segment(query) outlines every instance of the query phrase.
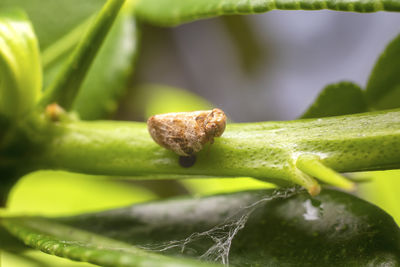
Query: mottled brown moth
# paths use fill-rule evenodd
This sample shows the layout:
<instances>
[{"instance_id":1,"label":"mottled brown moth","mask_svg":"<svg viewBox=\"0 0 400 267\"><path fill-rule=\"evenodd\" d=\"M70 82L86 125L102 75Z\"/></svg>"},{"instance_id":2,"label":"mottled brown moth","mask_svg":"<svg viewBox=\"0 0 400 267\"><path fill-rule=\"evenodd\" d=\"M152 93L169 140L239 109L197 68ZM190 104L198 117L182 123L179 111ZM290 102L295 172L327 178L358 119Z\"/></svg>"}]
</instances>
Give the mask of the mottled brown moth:
<instances>
[{"instance_id":1,"label":"mottled brown moth","mask_svg":"<svg viewBox=\"0 0 400 267\"><path fill-rule=\"evenodd\" d=\"M184 156L191 156L200 151L206 143L213 143L215 137L220 137L224 132L226 124L226 116L224 112L217 108L212 109L214 110L187 112L171 113L156 115L149 118L147 122L149 132L155 142L165 148L173 151L179 155Z\"/></svg>"}]
</instances>

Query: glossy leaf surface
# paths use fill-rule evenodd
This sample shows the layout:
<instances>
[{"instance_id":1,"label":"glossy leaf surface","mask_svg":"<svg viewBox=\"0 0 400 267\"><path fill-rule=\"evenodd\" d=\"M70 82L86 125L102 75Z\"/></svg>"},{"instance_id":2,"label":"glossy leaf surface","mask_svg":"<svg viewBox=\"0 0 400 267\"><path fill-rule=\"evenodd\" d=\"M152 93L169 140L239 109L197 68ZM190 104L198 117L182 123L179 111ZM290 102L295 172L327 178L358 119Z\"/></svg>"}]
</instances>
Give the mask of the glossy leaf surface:
<instances>
[{"instance_id":1,"label":"glossy leaf surface","mask_svg":"<svg viewBox=\"0 0 400 267\"><path fill-rule=\"evenodd\" d=\"M98 11L105 2L105 0L87 0L83 1L79 0L60 0L56 1L50 0L2 0L0 3L0 8L19 8L24 10L28 15L33 24L40 43L40 47L42 51L61 38L72 29L76 27L93 14L93 12Z\"/></svg>"},{"instance_id":2,"label":"glossy leaf surface","mask_svg":"<svg viewBox=\"0 0 400 267\"><path fill-rule=\"evenodd\" d=\"M134 61L136 56L139 31L132 13L132 1L128 1L122 9L104 42L87 75L80 91L76 97L72 109L78 112L81 118L91 120L105 118L114 113L118 106L118 102L128 88L128 83L131 77L134 66Z\"/></svg>"},{"instance_id":3,"label":"glossy leaf surface","mask_svg":"<svg viewBox=\"0 0 400 267\"><path fill-rule=\"evenodd\" d=\"M116 110L117 103L128 87L128 83L133 69L133 64L137 49L137 43L138 29L132 14L132 5L134 1L128 1L123 8L92 65L78 95L73 105L73 109L79 113L82 119L96 119L108 117ZM44 77L43 84L45 89L53 81L65 64L73 49L75 48L105 0L89 0L83 2L79 0L42 1L32 0L5 0L0 2L0 8L17 7L26 10L37 32L42 54Z\"/></svg>"},{"instance_id":4,"label":"glossy leaf surface","mask_svg":"<svg viewBox=\"0 0 400 267\"><path fill-rule=\"evenodd\" d=\"M32 218L27 217L5 218L3 222L7 229L26 243L43 251L61 256L108 266L145 266L141 263L154 264L149 266L163 266L168 263L177 266L184 261L181 257L182 245L185 244L183 251L184 256L197 258L215 249L214 253L209 253L208 259L221 260L228 247L228 260L232 266L281 266L316 264L326 266L375 265L400 265L400 230L391 217L377 207L355 197L338 191L324 190L317 198L311 198L305 191L291 190L274 192L267 190L212 196L199 199L180 199L144 204L103 212L56 219ZM185 266L200 266L197 261L187 261ZM157 250L170 256L154 256ZM152 249L152 252L143 251L135 246ZM235 229L240 226L241 221L244 228ZM221 242L230 238L229 242Z\"/></svg>"},{"instance_id":5,"label":"glossy leaf surface","mask_svg":"<svg viewBox=\"0 0 400 267\"><path fill-rule=\"evenodd\" d=\"M41 106L44 107L55 102L67 110L70 109L91 65L117 16L119 11L124 3L124 0L108 0L81 39L64 66L63 66L55 79L46 90L40 101Z\"/></svg>"}]
</instances>

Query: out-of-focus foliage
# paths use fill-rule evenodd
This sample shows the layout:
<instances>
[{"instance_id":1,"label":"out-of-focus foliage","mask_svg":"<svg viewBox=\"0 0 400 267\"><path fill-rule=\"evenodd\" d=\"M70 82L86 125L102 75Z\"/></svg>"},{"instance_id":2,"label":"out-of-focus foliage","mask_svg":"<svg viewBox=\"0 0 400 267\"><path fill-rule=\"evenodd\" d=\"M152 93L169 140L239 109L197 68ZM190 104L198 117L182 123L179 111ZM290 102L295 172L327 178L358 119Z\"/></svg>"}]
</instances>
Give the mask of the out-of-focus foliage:
<instances>
[{"instance_id":1,"label":"out-of-focus foliage","mask_svg":"<svg viewBox=\"0 0 400 267\"><path fill-rule=\"evenodd\" d=\"M326 189L312 201L306 192L286 191L275 193L271 190L242 192L220 195L197 199L181 199L137 205L104 212L57 219L33 218L6 218L3 223L14 234L32 246L68 258L92 262L101 265L142 267L147 266L178 266L195 267L224 265L184 259L200 257L204 252L208 260L221 260L234 266L271 266L278 263L290 266L318 262L322 265L358 265L381 264L396 265L400 263L400 230L390 216L375 206L348 194ZM153 251L138 250L136 246L159 249L169 256L155 256ZM179 256L183 245L185 258ZM179 210L175 207L186 207Z\"/></svg>"},{"instance_id":2,"label":"out-of-focus foliage","mask_svg":"<svg viewBox=\"0 0 400 267\"><path fill-rule=\"evenodd\" d=\"M38 44L30 22L24 13L19 10L12 9L7 11L0 10L0 114L7 117L15 119L31 109L32 109L40 95L42 79L42 72Z\"/></svg>"},{"instance_id":3,"label":"out-of-focus foliage","mask_svg":"<svg viewBox=\"0 0 400 267\"><path fill-rule=\"evenodd\" d=\"M147 120L151 115L174 112L185 112L199 110L208 110L213 108L213 106L210 102L199 96L185 90L163 85L158 85L148 84L146 85L142 85L134 88L135 94L132 103L133 108L140 108L139 112L144 113L143 120Z\"/></svg>"},{"instance_id":4,"label":"out-of-focus foliage","mask_svg":"<svg viewBox=\"0 0 400 267\"><path fill-rule=\"evenodd\" d=\"M42 171L26 175L11 192L6 213L41 214L48 216L67 215L114 208L158 198L152 188L130 183L112 181L107 178L62 172ZM105 118L115 111L118 99L123 95L128 83L137 49L138 30L133 15L133 0L124 7L91 68L73 107L83 119L94 119ZM90 24L93 16L105 1L99 0L64 0L55 2L51 0L2 0L0 8L15 6L26 10L38 35L44 64L44 84L46 88L51 83ZM397 68L400 55L400 42L398 37L390 44L377 63L365 91L350 83L340 83L327 86L303 117L317 117L341 115L362 112L368 109L382 109L398 107L400 90ZM385 5L375 5L376 1L360 1L352 6L344 2L321 1L311 3L304 1L298 6L278 1L274 7L270 2L251 1L240 3L228 0L219 5L206 1L162 0L137 0L136 13L142 20L155 24L174 25L200 18L223 14L264 12L274 8L289 9L312 9L327 8L338 10L376 11L382 8L389 10L399 10L398 1L385 0ZM180 89L155 85L146 85L134 88L136 92L132 110L143 115L145 119L154 114L169 112L187 111L214 108L212 104L196 95ZM400 222L399 195L395 190L400 187L398 171L364 173L364 177L372 177L372 181L361 186L362 196L382 207ZM393 236L398 230L388 216L376 208L350 196L338 194L327 202L327 206L339 204L340 208L347 207L358 216L358 208L369 211L367 221L359 222L371 225L381 219L387 224L377 225L380 231L362 244L367 247L363 261L375 256L374 245L378 244L377 260L383 234L385 241L389 231ZM6 249L2 256L4 266L93 266L85 263L74 263L29 249L0 230L0 245L5 237L7 244L13 244L13 249ZM190 193L204 195L271 187L271 185L248 178L234 179L190 179L169 186L185 186ZM294 225L305 219L303 209L309 209L301 198L291 214L291 203L283 208L277 203L276 220L277 233L289 224L280 224L281 218L293 214L297 216ZM332 257L340 264L346 264L351 258L351 252L341 250ZM65 228L46 223L30 233L34 236L47 232L46 225L54 226L56 232ZM269 241L267 245L276 247L285 253L293 248L286 250L279 247L292 239L284 236L275 243ZM398 264L398 255L390 254L398 248L393 245L388 251L388 263ZM255 220L267 231L276 229L272 227L265 227L265 223L272 222L269 212L265 220ZM53 235L55 244L70 240L59 233ZM80 254L75 259L85 260L89 250L78 248ZM242 242L250 246L241 248L257 253L251 246L257 242ZM247 235L253 241L260 236L259 232L250 230L254 235ZM206 213L202 215L200 225L209 219ZM316 240L326 240L316 236L316 232L309 232ZM158 263L177 263L162 258ZM41 77L34 67L31 76ZM301 256L312 251L314 247L304 252L300 246ZM27 225L19 224L23 228L36 219L26 219ZM40 248L41 238L38 242L30 245ZM317 250L326 247L324 243L317 245ZM173 224L171 229L180 229L180 225ZM7 51L0 42L0 52ZM189 235L194 231L191 227L185 234ZM63 256L72 257L66 249ZM101 256L99 263L107 264ZM323 227L329 226L329 222L324 221ZM38 95L38 86L32 92ZM38 64L38 59L28 64ZM359 226L350 222L347 226ZM21 231L20 238L26 240ZM213 208L220 208L224 205L218 205ZM71 219L72 225L77 217ZM112 250L105 253L115 254ZM37 81L28 83L37 85ZM358 234L354 230L349 234ZM192 266L201 266L199 262ZM308 227L302 233L307 233ZM364 102L365 97L369 106ZM301 237L302 242L307 238ZM249 57L255 54L248 53Z\"/></svg>"},{"instance_id":5,"label":"out-of-focus foliage","mask_svg":"<svg viewBox=\"0 0 400 267\"><path fill-rule=\"evenodd\" d=\"M363 92L359 86L353 83L347 82L340 82L342 83L333 84L326 86L321 92L318 97L301 118L315 118L351 114L358 113L367 111L367 105L366 105Z\"/></svg>"},{"instance_id":6,"label":"out-of-focus foliage","mask_svg":"<svg viewBox=\"0 0 400 267\"><path fill-rule=\"evenodd\" d=\"M26 214L61 215L77 214L79 213L112 208L150 200L157 199L156 195L145 188L129 186L126 181L117 182L109 178L57 171L40 171L29 174L21 179L12 191L8 201L8 211L13 213Z\"/></svg>"},{"instance_id":7,"label":"out-of-focus foliage","mask_svg":"<svg viewBox=\"0 0 400 267\"><path fill-rule=\"evenodd\" d=\"M87 0L83 1L79 0L61 0L57 1L49 0L2 0L0 3L0 8L3 9L13 7L22 8L28 15L35 29L40 45L42 51L60 39L66 34L83 22L95 12L98 11L105 2L105 0Z\"/></svg>"},{"instance_id":8,"label":"out-of-focus foliage","mask_svg":"<svg viewBox=\"0 0 400 267\"><path fill-rule=\"evenodd\" d=\"M118 183L77 174L38 172L25 177L14 189L9 202L7 212L19 212L46 214L69 214L83 211L98 210L154 199L155 195L145 188L128 185L124 182ZM137 35L135 21L131 14L131 2L128 2L121 13L85 82L75 105L75 109L81 112L83 117L87 119L93 119L107 116L117 108L115 103L127 87L127 82L131 73L133 60L136 50L136 41ZM0 2L0 9L20 8L26 11L38 36L44 63L44 87L49 84L62 66L90 23L92 15L97 12L105 1L45 1L5 0ZM3 253L1 263L5 266L47 266L76 266L89 266L89 264L75 263L29 249L18 255L8 251ZM25 79L19 79L36 88L30 91L38 95L33 98L27 91L23 96L31 102L36 100L42 86L41 75L36 72L41 71L39 54L37 50L37 61L32 60L35 50L30 53L23 53L30 59L20 58L17 62L33 65L27 72L16 75ZM30 44L33 50L36 45L36 39L32 33L26 36L32 38L26 42L14 42L19 45ZM24 19L27 18L14 11L14 14ZM29 23L19 23L20 27L25 25L29 28ZM24 103L24 108L28 108L32 105ZM28 77L34 77L37 81L31 81ZM7 98L8 105L13 103ZM1 52L8 51L2 48Z\"/></svg>"},{"instance_id":9,"label":"out-of-focus foliage","mask_svg":"<svg viewBox=\"0 0 400 267\"><path fill-rule=\"evenodd\" d=\"M42 108L55 102L69 112L86 77L88 72L91 68L92 64L104 42L125 1L126 0L114 0L112 1L107 1L98 14L84 33L66 61L55 78L45 90L44 94L40 101L40 105Z\"/></svg>"},{"instance_id":10,"label":"out-of-focus foliage","mask_svg":"<svg viewBox=\"0 0 400 267\"><path fill-rule=\"evenodd\" d=\"M193 0L138 0L135 12L139 18L147 22L165 26L171 26L199 19L222 15L245 14L251 14L262 13L276 9L297 10L314 10L327 9L341 11L371 12L380 11L400 11L400 3L393 0L385 0L381 2L374 0L349 2L345 0L336 1L324 0L311 1L307 0L292 2L276 0L276 1L269 0L265 1L253 0L246 1L226 0L222 1L206 0L201 1Z\"/></svg>"},{"instance_id":11,"label":"out-of-focus foliage","mask_svg":"<svg viewBox=\"0 0 400 267\"><path fill-rule=\"evenodd\" d=\"M134 68L134 63L137 51L137 43L139 35L135 19L132 15L132 1L130 0L123 7L115 22L91 68L73 105L73 110L77 111L82 119L99 119L106 118L115 113L118 106L118 102L125 93L129 86L128 84Z\"/></svg>"},{"instance_id":12,"label":"out-of-focus foliage","mask_svg":"<svg viewBox=\"0 0 400 267\"><path fill-rule=\"evenodd\" d=\"M400 77L399 73L400 65L400 34L387 46L385 50L380 56L370 76L366 89L366 98L370 107L374 109L381 110L400 107Z\"/></svg>"}]
</instances>

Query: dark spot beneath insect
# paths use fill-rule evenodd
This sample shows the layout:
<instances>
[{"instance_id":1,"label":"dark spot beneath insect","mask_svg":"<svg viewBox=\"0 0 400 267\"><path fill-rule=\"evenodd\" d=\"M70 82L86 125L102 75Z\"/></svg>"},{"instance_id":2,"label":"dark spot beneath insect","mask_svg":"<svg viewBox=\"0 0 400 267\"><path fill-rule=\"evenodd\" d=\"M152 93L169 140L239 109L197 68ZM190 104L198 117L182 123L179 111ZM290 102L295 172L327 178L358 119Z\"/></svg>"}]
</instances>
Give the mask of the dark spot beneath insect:
<instances>
[{"instance_id":1,"label":"dark spot beneath insect","mask_svg":"<svg viewBox=\"0 0 400 267\"><path fill-rule=\"evenodd\" d=\"M194 165L196 161L196 156L194 155L190 156L180 156L179 158L179 162L180 166L185 167L183 168L188 168Z\"/></svg>"}]
</instances>

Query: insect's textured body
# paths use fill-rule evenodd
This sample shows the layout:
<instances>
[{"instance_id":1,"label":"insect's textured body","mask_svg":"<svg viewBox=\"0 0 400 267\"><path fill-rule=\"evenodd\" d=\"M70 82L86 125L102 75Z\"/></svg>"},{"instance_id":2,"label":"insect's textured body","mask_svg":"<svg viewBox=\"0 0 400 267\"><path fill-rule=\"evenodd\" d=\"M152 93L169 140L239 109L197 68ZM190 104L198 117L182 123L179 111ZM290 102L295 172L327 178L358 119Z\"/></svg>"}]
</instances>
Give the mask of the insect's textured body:
<instances>
[{"instance_id":1,"label":"insect's textured body","mask_svg":"<svg viewBox=\"0 0 400 267\"><path fill-rule=\"evenodd\" d=\"M226 116L222 110L215 108L214 110L176 113L161 114L150 117L147 123L150 134L157 143L165 148L169 149L182 156L190 156L200 151L207 142L213 143L215 137L221 136L225 129L226 123Z\"/></svg>"}]
</instances>

